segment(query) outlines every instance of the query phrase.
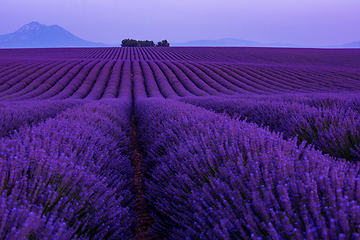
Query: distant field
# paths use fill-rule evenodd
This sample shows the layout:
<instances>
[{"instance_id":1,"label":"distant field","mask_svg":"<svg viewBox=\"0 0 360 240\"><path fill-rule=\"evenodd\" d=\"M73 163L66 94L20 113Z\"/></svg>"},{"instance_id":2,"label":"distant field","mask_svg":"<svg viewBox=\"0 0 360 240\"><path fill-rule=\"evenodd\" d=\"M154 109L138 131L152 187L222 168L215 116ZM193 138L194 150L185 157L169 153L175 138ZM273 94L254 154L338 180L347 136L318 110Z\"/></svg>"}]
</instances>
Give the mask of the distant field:
<instances>
[{"instance_id":1,"label":"distant field","mask_svg":"<svg viewBox=\"0 0 360 240\"><path fill-rule=\"evenodd\" d=\"M144 47L133 48L4 49L0 51L0 239L267 239L360 239L360 49L296 49L274 48Z\"/></svg>"}]
</instances>

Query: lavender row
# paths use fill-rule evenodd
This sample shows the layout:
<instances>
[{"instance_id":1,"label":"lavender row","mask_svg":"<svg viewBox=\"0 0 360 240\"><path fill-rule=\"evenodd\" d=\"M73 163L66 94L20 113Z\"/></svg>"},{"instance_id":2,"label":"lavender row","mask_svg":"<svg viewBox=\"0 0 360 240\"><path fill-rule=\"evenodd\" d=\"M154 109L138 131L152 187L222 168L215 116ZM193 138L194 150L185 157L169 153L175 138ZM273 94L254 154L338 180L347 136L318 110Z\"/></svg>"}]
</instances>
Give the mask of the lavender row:
<instances>
[{"instance_id":1,"label":"lavender row","mask_svg":"<svg viewBox=\"0 0 360 240\"><path fill-rule=\"evenodd\" d=\"M76 75L81 74L84 70L87 71L87 67L90 65L95 64L96 61L80 61L82 62L78 62L68 70L65 75L56 76L54 75L50 78L43 84L36 89L35 91L41 90L39 95L33 96L33 98L31 99L38 100L49 99L60 93L63 94L67 94L67 91L63 92L64 88L72 84L69 84Z\"/></svg>"},{"instance_id":2,"label":"lavender row","mask_svg":"<svg viewBox=\"0 0 360 240\"><path fill-rule=\"evenodd\" d=\"M37 124L42 121L48 118L54 118L56 115L69 108L72 108L82 103L78 101L28 101L24 102L0 102L0 127L0 137L4 137L9 135L14 131L25 125L32 125Z\"/></svg>"},{"instance_id":3,"label":"lavender row","mask_svg":"<svg viewBox=\"0 0 360 240\"><path fill-rule=\"evenodd\" d=\"M71 62L56 62L51 64L45 69L41 71L36 72L36 75L32 75L22 80L17 84L15 86L0 94L0 97L7 95L7 98L12 100L16 99L17 100L22 100L34 93L30 93L38 88L47 81L47 80L55 75L62 76L66 73L68 66L74 64Z\"/></svg>"},{"instance_id":4,"label":"lavender row","mask_svg":"<svg viewBox=\"0 0 360 240\"><path fill-rule=\"evenodd\" d=\"M95 83L102 68L103 68L107 61L105 60L98 62L95 66L94 65L88 73L87 71L87 75L85 78L79 79L79 82L81 82L81 85L74 91L76 92L70 91L72 92L68 95L71 96L70 99L82 99L86 97L93 87Z\"/></svg>"},{"instance_id":5,"label":"lavender row","mask_svg":"<svg viewBox=\"0 0 360 240\"><path fill-rule=\"evenodd\" d=\"M139 61L142 72L144 77L144 81L147 93L148 96L151 97L163 98L164 97L160 90L160 88L158 85L153 73L151 69L146 61ZM137 72L139 72L138 69Z\"/></svg>"},{"instance_id":6,"label":"lavender row","mask_svg":"<svg viewBox=\"0 0 360 240\"><path fill-rule=\"evenodd\" d=\"M212 73L209 77L208 73L207 73L202 70L206 70L198 67L200 65L198 65L191 63L187 63L183 63L183 64L194 73L203 81L209 86L218 92L225 94L231 95L238 94L236 91L232 91L235 89L228 89L227 86L224 86L226 81L225 81L217 76L215 77Z\"/></svg>"},{"instance_id":7,"label":"lavender row","mask_svg":"<svg viewBox=\"0 0 360 240\"><path fill-rule=\"evenodd\" d=\"M151 61L139 61L139 62L144 80L145 88L148 97L159 97L174 98L184 96L199 95L199 96L212 94L216 95L221 94L214 89L208 85L201 79L191 70L186 67L182 64L173 63L169 62ZM140 69L136 69L136 73L137 71L140 75ZM133 61L133 63L137 65L137 61ZM212 80L208 80L212 83L215 82ZM135 98L137 97L135 94Z\"/></svg>"},{"instance_id":8,"label":"lavender row","mask_svg":"<svg viewBox=\"0 0 360 240\"><path fill-rule=\"evenodd\" d=\"M294 76L288 75L286 69L282 69L278 75L274 76L268 74L268 71L265 72L257 71L253 69L244 67L242 68L235 68L263 82L268 84L273 85L273 88L277 88L279 90L286 89L289 91L304 91L309 90L316 91L320 91L324 90L323 84L319 82L312 82L308 79L301 79Z\"/></svg>"},{"instance_id":9,"label":"lavender row","mask_svg":"<svg viewBox=\"0 0 360 240\"><path fill-rule=\"evenodd\" d=\"M164 63L168 68L168 69L172 71L175 76L188 91L197 96L202 96L211 95L208 93L204 90L200 88L192 81L190 77L177 66L174 63L170 62L164 62Z\"/></svg>"},{"instance_id":10,"label":"lavender row","mask_svg":"<svg viewBox=\"0 0 360 240\"><path fill-rule=\"evenodd\" d=\"M159 72L166 77L167 80L176 93L178 95L182 97L190 96L194 96L195 95L188 90L190 89L186 89L183 84L177 77L170 68L167 67L167 65L160 61L155 61L157 68L157 69L161 70Z\"/></svg>"},{"instance_id":11,"label":"lavender row","mask_svg":"<svg viewBox=\"0 0 360 240\"><path fill-rule=\"evenodd\" d=\"M88 94L85 99L93 100L97 100L101 98L104 92L104 88L105 90L110 74L111 76L111 71L114 65L115 65L115 61L107 61L103 68L101 70L98 76L97 77L96 81Z\"/></svg>"},{"instance_id":12,"label":"lavender row","mask_svg":"<svg viewBox=\"0 0 360 240\"><path fill-rule=\"evenodd\" d=\"M33 62L29 64L29 61L23 61L22 64L18 65L9 68L5 68L7 69L1 73L0 78L0 84L3 84L12 79L15 77L18 77L18 75L23 75L24 78L33 72L30 72L32 69L42 63L44 62L42 61L31 61Z\"/></svg>"},{"instance_id":13,"label":"lavender row","mask_svg":"<svg viewBox=\"0 0 360 240\"><path fill-rule=\"evenodd\" d=\"M277 96L272 97L272 99L277 100L289 102L296 102L301 104L305 104L310 106L325 109L330 109L334 107L342 108L347 109L351 109L360 113L360 100L358 92L348 92L332 93L324 92L326 93L308 94L293 94L289 95Z\"/></svg>"},{"instance_id":14,"label":"lavender row","mask_svg":"<svg viewBox=\"0 0 360 240\"><path fill-rule=\"evenodd\" d=\"M360 161L360 114L353 110L335 106L329 109L322 109L313 107L303 104L280 101L271 101L271 97L262 100L227 98L190 98L181 100L219 113L224 112L230 116L258 124L268 126L270 130L283 133L285 138L290 138L297 137L299 144L303 141L313 144L316 148L337 158L343 158L352 161Z\"/></svg>"},{"instance_id":15,"label":"lavender row","mask_svg":"<svg viewBox=\"0 0 360 240\"><path fill-rule=\"evenodd\" d=\"M299 70L295 68L290 68L280 72L287 78L291 78L295 79L295 83L302 82L307 85L312 85L312 87L318 86L322 89L331 89L339 91L349 91L360 90L358 86L359 86L359 77L351 78L350 79L346 76L340 75L338 74L339 70L335 69L329 69L331 70L323 69L325 70L313 69L309 68L305 70ZM351 73L348 74L352 75Z\"/></svg>"},{"instance_id":16,"label":"lavender row","mask_svg":"<svg viewBox=\"0 0 360 240\"><path fill-rule=\"evenodd\" d=\"M0 72L0 84L2 84L8 80L28 70L32 67L30 63L30 67L28 61L18 61L18 62L14 64L10 64L7 66L2 66ZM10 62L8 59L6 62Z\"/></svg>"},{"instance_id":17,"label":"lavender row","mask_svg":"<svg viewBox=\"0 0 360 240\"><path fill-rule=\"evenodd\" d=\"M209 66L205 64L206 65L203 64L193 63L193 65L200 69L205 73L211 78L216 81L221 85L234 92L236 92L242 94L259 93L259 91L253 88L251 88L247 85L243 84L229 75L223 72L216 67L214 66Z\"/></svg>"},{"instance_id":18,"label":"lavender row","mask_svg":"<svg viewBox=\"0 0 360 240\"><path fill-rule=\"evenodd\" d=\"M160 90L162 95L167 98L175 98L179 96L173 88L164 74L154 61L148 61L147 63L149 66L153 74L159 89Z\"/></svg>"},{"instance_id":19,"label":"lavender row","mask_svg":"<svg viewBox=\"0 0 360 240\"><path fill-rule=\"evenodd\" d=\"M83 48L61 49L59 52L59 49L38 49L29 53L28 53L26 49L21 51L7 51L9 50L2 51L4 57L8 56L12 54L17 55L19 54L24 55L30 55L27 57L46 58L46 59L53 58L78 59L87 59L91 60L94 59L117 60L190 60L205 61L203 60L214 61L229 60L229 58L219 56L215 56L202 51L199 52L196 48L191 49L177 48L166 49L164 48L140 47L107 47L105 48Z\"/></svg>"},{"instance_id":20,"label":"lavender row","mask_svg":"<svg viewBox=\"0 0 360 240\"><path fill-rule=\"evenodd\" d=\"M86 87L93 78L90 74L94 68L99 69L95 67L100 64L102 64L97 61L92 61L90 62L85 62L82 64L77 65L71 69L72 74L68 74L63 77L54 87L49 89L49 91L45 93L43 97L47 96L53 100L59 100L69 98L74 95L88 78L92 79L86 83Z\"/></svg>"},{"instance_id":21,"label":"lavender row","mask_svg":"<svg viewBox=\"0 0 360 240\"><path fill-rule=\"evenodd\" d=\"M106 87L102 96L104 99L111 98L116 98L118 94L119 81L121 74L121 72L124 62L120 61L117 61L112 68L111 74L108 78L108 81Z\"/></svg>"},{"instance_id":22,"label":"lavender row","mask_svg":"<svg viewBox=\"0 0 360 240\"><path fill-rule=\"evenodd\" d=\"M272 133L253 124L235 120L189 105L171 100L140 100L135 107L135 118L137 123L139 140L145 163L145 183L148 208L151 212L155 222L151 230L154 238L181 239L336 239L355 239L359 237L360 225L359 164L351 163L333 159L303 144L298 147L295 140L284 141L280 135Z\"/></svg>"},{"instance_id":23,"label":"lavender row","mask_svg":"<svg viewBox=\"0 0 360 240\"><path fill-rule=\"evenodd\" d=\"M264 94L273 92L275 91L271 88L266 88L265 91L262 89L262 85L255 83L259 80L257 79L251 79L252 81L249 80L245 78L241 77L234 73L234 70L229 70L225 68L220 64L201 64L205 67L216 73L221 77L227 80L233 86L237 88L243 89L244 92L253 93ZM224 65L228 67L229 64Z\"/></svg>"},{"instance_id":24,"label":"lavender row","mask_svg":"<svg viewBox=\"0 0 360 240\"><path fill-rule=\"evenodd\" d=\"M122 72L120 81L118 94L117 98L120 98L130 102L132 101L132 85L133 85L132 81L131 62L129 61L125 61L123 66L122 68Z\"/></svg>"},{"instance_id":25,"label":"lavender row","mask_svg":"<svg viewBox=\"0 0 360 240\"><path fill-rule=\"evenodd\" d=\"M132 61L131 64L132 64L133 80L134 85L133 86L133 90L134 100L136 100L149 97L148 96L148 92L151 92L146 90L144 74L143 74L139 61Z\"/></svg>"},{"instance_id":26,"label":"lavender row","mask_svg":"<svg viewBox=\"0 0 360 240\"><path fill-rule=\"evenodd\" d=\"M27 70L23 72L12 77L7 76L1 79L2 85L1 83L0 90L1 96L5 95L6 91L17 88L19 84L23 80L28 81L39 76L44 72L40 71L42 69L48 69L49 62L37 62L35 63L29 65L31 66L28 66Z\"/></svg>"},{"instance_id":27,"label":"lavender row","mask_svg":"<svg viewBox=\"0 0 360 240\"><path fill-rule=\"evenodd\" d=\"M1 205L0 212L1 223L0 238L6 239L129 239L135 224L136 217L133 211L132 180L133 172L129 157L131 149L130 134L130 124L131 104L126 103L119 100L108 100L85 104L75 109L68 110L59 115L36 126L28 126L7 138L0 139L0 201Z\"/></svg>"},{"instance_id":28,"label":"lavender row","mask_svg":"<svg viewBox=\"0 0 360 240\"><path fill-rule=\"evenodd\" d=\"M60 62L55 62L50 64L48 63L42 68L38 70L34 73L28 76L12 86L8 89L0 93L0 97L9 96L11 95L11 98L30 91L34 89L39 85L38 82L43 82L57 72L62 66L61 65L59 69ZM7 84L11 82L12 81L8 81Z\"/></svg>"},{"instance_id":29,"label":"lavender row","mask_svg":"<svg viewBox=\"0 0 360 240\"><path fill-rule=\"evenodd\" d=\"M231 65L219 64L217 67L221 70L242 82L257 89L262 91L264 93L279 93L283 92L292 91L296 89L299 89L299 85L293 86L285 86L287 85L278 86L278 82L280 81L281 83L281 78L274 79L268 80L269 76L264 77L260 75L256 75L252 72L243 67L238 67L235 65Z\"/></svg>"},{"instance_id":30,"label":"lavender row","mask_svg":"<svg viewBox=\"0 0 360 240\"><path fill-rule=\"evenodd\" d=\"M273 71L266 66L264 71L256 67L246 67L238 64L220 63L204 63L172 61L114 61L110 60L74 61L52 61L50 65L44 62L35 64L39 69L32 73L24 72L14 78L6 80L0 87L0 98L15 101L31 99L39 100L46 99L58 100L67 98L97 100L101 98L111 98L124 97L129 99L134 86L142 88L142 98L146 90L146 97L159 97L172 98L193 96L265 94L297 92L332 91L339 89L350 89L354 92L357 88L355 83L346 82L341 85L333 84L331 79L325 83L317 84L314 79L306 81L293 78L283 78L278 74L269 74ZM141 83L134 83L134 71L142 75L143 80L135 79Z\"/></svg>"},{"instance_id":31,"label":"lavender row","mask_svg":"<svg viewBox=\"0 0 360 240\"><path fill-rule=\"evenodd\" d=\"M181 70L198 88L206 92L211 95L222 95L221 91L217 90L216 87L213 86L212 82L208 81L204 81L198 76L202 76L202 74L201 72L193 71L189 67L185 66L185 64L177 62L173 62L173 64Z\"/></svg>"},{"instance_id":32,"label":"lavender row","mask_svg":"<svg viewBox=\"0 0 360 240\"><path fill-rule=\"evenodd\" d=\"M221 100L232 99L251 99L259 101L273 101L289 103L294 103L305 104L314 107L322 109L330 109L335 107L339 108L350 109L354 111L360 112L360 103L359 92L355 91L353 92L344 91L335 93L333 92L323 92L301 93L288 93L284 94L262 95L249 95L227 96L222 96ZM186 99L183 100L187 101Z\"/></svg>"},{"instance_id":33,"label":"lavender row","mask_svg":"<svg viewBox=\"0 0 360 240\"><path fill-rule=\"evenodd\" d=\"M234 47L230 48L196 47L144 48L107 47L103 48L83 48L39 49L1 49L0 60L8 60L12 61L21 59L25 60L32 59L85 59L132 60L188 61L207 62L226 62L233 63L252 64L262 66L286 66L288 67L299 66L315 68L330 68L340 70L342 69L359 79L359 73L357 70L360 66L359 57L360 51L356 49L296 49L274 48L240 48Z\"/></svg>"},{"instance_id":34,"label":"lavender row","mask_svg":"<svg viewBox=\"0 0 360 240\"><path fill-rule=\"evenodd\" d=\"M67 64L62 66L60 70L50 76L46 73L41 77L33 80L28 86L21 91L13 93L13 94L8 97L8 100L20 101L25 100L31 99L39 96L43 94L53 87L61 78L65 77L70 74L71 74L72 70L70 69L75 68L76 65L80 66L82 65L78 63L80 62L70 61L65 63Z\"/></svg>"}]
</instances>

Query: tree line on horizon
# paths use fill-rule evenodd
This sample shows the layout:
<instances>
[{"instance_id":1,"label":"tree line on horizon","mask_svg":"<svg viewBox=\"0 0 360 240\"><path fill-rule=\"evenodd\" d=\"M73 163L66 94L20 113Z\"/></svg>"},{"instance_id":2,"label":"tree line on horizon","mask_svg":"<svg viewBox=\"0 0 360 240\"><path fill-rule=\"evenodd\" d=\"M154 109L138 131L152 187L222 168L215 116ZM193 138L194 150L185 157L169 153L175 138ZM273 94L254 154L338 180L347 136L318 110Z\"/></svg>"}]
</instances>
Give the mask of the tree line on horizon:
<instances>
[{"instance_id":1,"label":"tree line on horizon","mask_svg":"<svg viewBox=\"0 0 360 240\"><path fill-rule=\"evenodd\" d=\"M152 41L147 40L143 41L141 40L127 39L123 39L121 43L121 47L169 47L170 45L167 40L164 40L160 41L156 44Z\"/></svg>"}]
</instances>

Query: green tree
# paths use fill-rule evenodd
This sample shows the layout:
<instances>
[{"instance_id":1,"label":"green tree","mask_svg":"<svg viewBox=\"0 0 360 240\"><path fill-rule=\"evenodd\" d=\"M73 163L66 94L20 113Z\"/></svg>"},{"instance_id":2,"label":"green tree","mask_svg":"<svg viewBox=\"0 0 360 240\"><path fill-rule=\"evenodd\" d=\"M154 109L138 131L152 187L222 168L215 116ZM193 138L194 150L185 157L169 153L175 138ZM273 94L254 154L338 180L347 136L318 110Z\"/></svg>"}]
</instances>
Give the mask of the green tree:
<instances>
[{"instance_id":1,"label":"green tree","mask_svg":"<svg viewBox=\"0 0 360 240\"><path fill-rule=\"evenodd\" d=\"M168 40L163 40L160 42L158 42L156 46L159 47L168 47L171 45L166 41Z\"/></svg>"}]
</instances>

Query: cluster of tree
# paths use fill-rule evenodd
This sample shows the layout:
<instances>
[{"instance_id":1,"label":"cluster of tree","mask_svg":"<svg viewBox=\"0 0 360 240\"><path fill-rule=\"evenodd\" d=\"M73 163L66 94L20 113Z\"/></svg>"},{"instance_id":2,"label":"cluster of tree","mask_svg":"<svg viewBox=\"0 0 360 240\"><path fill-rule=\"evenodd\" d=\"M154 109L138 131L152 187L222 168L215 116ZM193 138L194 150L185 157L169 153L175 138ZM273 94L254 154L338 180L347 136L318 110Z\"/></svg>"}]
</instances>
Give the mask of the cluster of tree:
<instances>
[{"instance_id":1,"label":"cluster of tree","mask_svg":"<svg viewBox=\"0 0 360 240\"><path fill-rule=\"evenodd\" d=\"M168 47L171 45L166 41L168 40L163 40L160 42L158 42L156 46L163 47Z\"/></svg>"},{"instance_id":2,"label":"cluster of tree","mask_svg":"<svg viewBox=\"0 0 360 240\"><path fill-rule=\"evenodd\" d=\"M171 45L166 41L168 40L163 40L155 45L156 44L152 41L146 40L145 41L130 39L123 39L121 45L123 47L159 47L168 47Z\"/></svg>"}]
</instances>

